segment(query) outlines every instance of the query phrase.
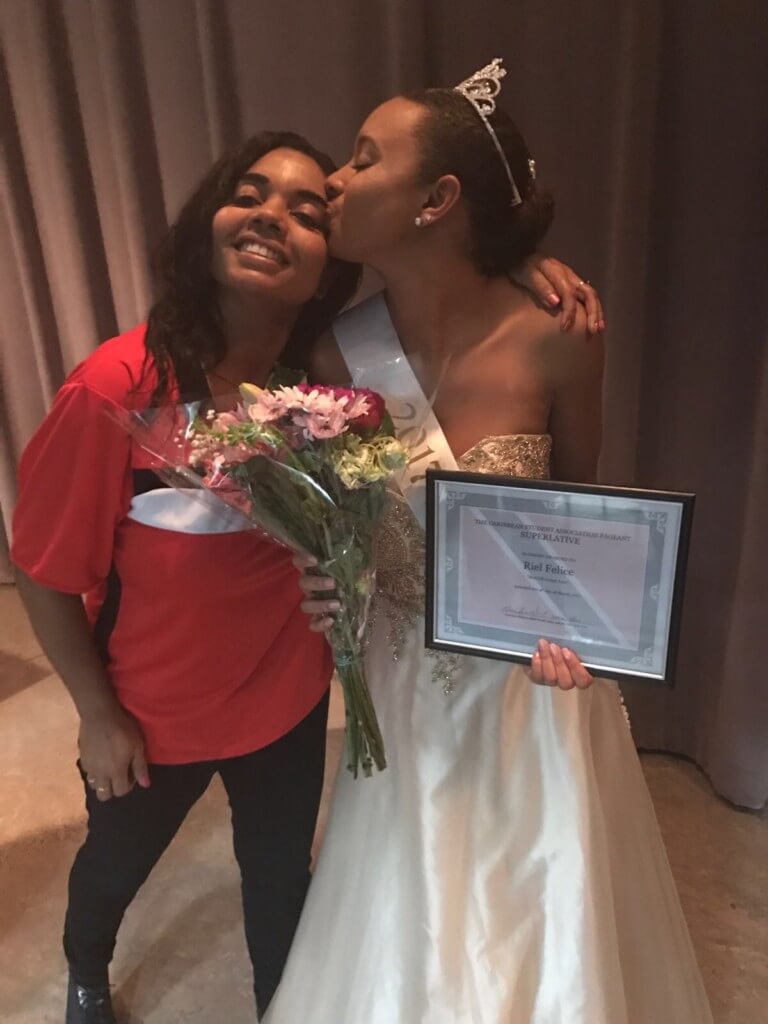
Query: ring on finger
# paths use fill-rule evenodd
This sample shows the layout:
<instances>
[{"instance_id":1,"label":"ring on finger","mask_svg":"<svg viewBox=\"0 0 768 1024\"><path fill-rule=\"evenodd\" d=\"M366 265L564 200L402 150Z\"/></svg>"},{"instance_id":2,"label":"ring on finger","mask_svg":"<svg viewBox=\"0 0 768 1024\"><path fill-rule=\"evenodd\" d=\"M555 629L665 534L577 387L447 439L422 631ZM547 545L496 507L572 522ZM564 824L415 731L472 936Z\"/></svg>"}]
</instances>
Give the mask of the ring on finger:
<instances>
[{"instance_id":1,"label":"ring on finger","mask_svg":"<svg viewBox=\"0 0 768 1024\"><path fill-rule=\"evenodd\" d=\"M584 288L592 286L591 285L591 281L582 279L578 281L578 285L580 288Z\"/></svg>"}]
</instances>

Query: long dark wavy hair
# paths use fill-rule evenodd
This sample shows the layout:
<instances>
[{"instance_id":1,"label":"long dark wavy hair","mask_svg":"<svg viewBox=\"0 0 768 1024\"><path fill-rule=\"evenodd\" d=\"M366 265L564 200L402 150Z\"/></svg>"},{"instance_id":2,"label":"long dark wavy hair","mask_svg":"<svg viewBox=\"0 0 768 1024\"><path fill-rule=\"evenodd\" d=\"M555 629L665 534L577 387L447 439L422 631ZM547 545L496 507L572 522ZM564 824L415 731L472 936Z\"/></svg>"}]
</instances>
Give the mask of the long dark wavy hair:
<instances>
[{"instance_id":1,"label":"long dark wavy hair","mask_svg":"<svg viewBox=\"0 0 768 1024\"><path fill-rule=\"evenodd\" d=\"M158 248L154 266L160 293L148 316L145 369L154 362L158 380L152 398L153 404L167 400L172 376L183 398L196 398L208 391L204 373L216 366L224 357L227 347L221 316L216 297L216 283L211 272L212 246L212 223L215 213L232 198L239 181L250 166L274 149L289 148L310 156L328 176L337 168L330 157L314 148L305 138L292 132L264 131L250 138L215 164L183 207ZM311 346L355 294L360 282L361 270L359 265L332 259L328 286L323 296L309 300L300 312L281 357L281 364L296 369L306 369Z\"/></svg>"}]
</instances>

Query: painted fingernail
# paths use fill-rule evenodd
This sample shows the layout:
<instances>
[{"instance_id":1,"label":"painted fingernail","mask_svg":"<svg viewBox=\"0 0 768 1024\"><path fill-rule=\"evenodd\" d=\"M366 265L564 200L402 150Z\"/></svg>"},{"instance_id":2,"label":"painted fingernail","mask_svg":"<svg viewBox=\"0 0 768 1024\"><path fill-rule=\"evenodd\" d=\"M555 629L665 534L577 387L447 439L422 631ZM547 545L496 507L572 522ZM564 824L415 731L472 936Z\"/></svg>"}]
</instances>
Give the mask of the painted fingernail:
<instances>
[{"instance_id":1,"label":"painted fingernail","mask_svg":"<svg viewBox=\"0 0 768 1024\"><path fill-rule=\"evenodd\" d=\"M573 653L569 648L563 647L562 649L564 657L570 661L573 657Z\"/></svg>"},{"instance_id":2,"label":"painted fingernail","mask_svg":"<svg viewBox=\"0 0 768 1024\"><path fill-rule=\"evenodd\" d=\"M329 611L337 611L341 610L341 603L338 601L329 602L328 607Z\"/></svg>"},{"instance_id":3,"label":"painted fingernail","mask_svg":"<svg viewBox=\"0 0 768 1024\"><path fill-rule=\"evenodd\" d=\"M554 293L550 293L547 298L549 305L554 307L560 305L560 300L558 295Z\"/></svg>"},{"instance_id":4,"label":"painted fingernail","mask_svg":"<svg viewBox=\"0 0 768 1024\"><path fill-rule=\"evenodd\" d=\"M538 641L538 649L542 654L546 652L546 642L543 638Z\"/></svg>"},{"instance_id":5,"label":"painted fingernail","mask_svg":"<svg viewBox=\"0 0 768 1024\"><path fill-rule=\"evenodd\" d=\"M551 645L552 651L554 655L558 655L561 651L561 649L557 644L553 643Z\"/></svg>"}]
</instances>

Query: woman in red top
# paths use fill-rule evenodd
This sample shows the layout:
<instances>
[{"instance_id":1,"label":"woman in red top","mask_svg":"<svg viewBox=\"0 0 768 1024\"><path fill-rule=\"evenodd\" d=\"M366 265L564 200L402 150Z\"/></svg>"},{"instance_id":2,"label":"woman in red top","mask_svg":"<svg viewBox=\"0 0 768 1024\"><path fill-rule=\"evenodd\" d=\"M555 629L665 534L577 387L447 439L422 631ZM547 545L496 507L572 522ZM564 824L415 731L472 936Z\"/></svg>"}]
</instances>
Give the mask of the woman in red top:
<instances>
[{"instance_id":1,"label":"woman in red top","mask_svg":"<svg viewBox=\"0 0 768 1024\"><path fill-rule=\"evenodd\" d=\"M164 486L114 417L115 411L190 398L225 406L240 380L264 383L287 344L295 352L330 323L358 286L358 267L327 261L325 178L335 165L301 138L289 133L264 133L213 167L182 211L160 254L161 295L145 326L104 343L70 375L23 457L13 547L19 588L43 647L71 693L80 716L80 765L86 785L89 833L72 869L64 942L71 976L67 1022L112 1021L107 971L124 911L216 771L220 774L231 803L235 850L242 874L246 932L260 1010L276 987L309 881L309 854L322 783L328 686L332 667L326 642L307 630L290 556L278 546L222 517L221 513Z\"/></svg>"},{"instance_id":2,"label":"woman in red top","mask_svg":"<svg viewBox=\"0 0 768 1024\"><path fill-rule=\"evenodd\" d=\"M23 457L12 552L23 599L41 644L72 695L80 717L79 748L88 814L88 835L72 869L64 941L70 972L67 1024L108 1024L113 1021L107 969L125 910L214 774L219 772L231 803L235 851L241 871L246 938L254 969L257 1007L263 1013L280 977L308 885L310 849L322 783L330 657L324 638L308 631L290 558L284 550L222 517L221 511L164 487L146 458L117 424L115 412L183 399L203 399L222 409L241 380L265 383L277 359L300 367L303 348L324 330L356 290L358 267L327 260L325 181L334 164L296 134L264 132L213 167L182 211L164 244L160 261L161 295L145 326L102 344L67 380ZM566 327L575 296L570 274L551 262L548 269L563 293ZM523 277L549 302L552 289L533 263Z\"/></svg>"}]
</instances>

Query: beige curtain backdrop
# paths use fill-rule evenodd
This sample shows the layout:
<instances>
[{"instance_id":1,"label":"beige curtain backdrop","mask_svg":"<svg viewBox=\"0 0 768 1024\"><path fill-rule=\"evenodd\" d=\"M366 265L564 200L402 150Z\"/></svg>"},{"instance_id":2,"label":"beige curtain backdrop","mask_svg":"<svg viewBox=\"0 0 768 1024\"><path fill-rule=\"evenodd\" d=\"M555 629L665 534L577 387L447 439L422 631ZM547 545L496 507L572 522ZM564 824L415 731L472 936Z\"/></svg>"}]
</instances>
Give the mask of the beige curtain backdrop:
<instances>
[{"instance_id":1,"label":"beige curtain backdrop","mask_svg":"<svg viewBox=\"0 0 768 1024\"><path fill-rule=\"evenodd\" d=\"M764 535L768 497L768 296L765 289L768 209L768 7L759 0L280 0L0 0L3 236L0 252L2 406L0 410L0 505L9 524L18 456L65 374L100 341L142 320L150 302L149 255L168 222L205 169L224 147L264 127L296 128L342 159L362 118L377 102L403 88L455 82L499 54L509 65L503 102L525 128L542 178L556 192L560 212L548 247L598 284L607 307L610 329L605 401L606 425L602 478L611 482L696 491L698 498L676 689L625 688L640 746L687 753L707 770L720 792L740 804L756 808L768 800L768 688L764 682L768 565Z\"/></svg>"}]
</instances>

